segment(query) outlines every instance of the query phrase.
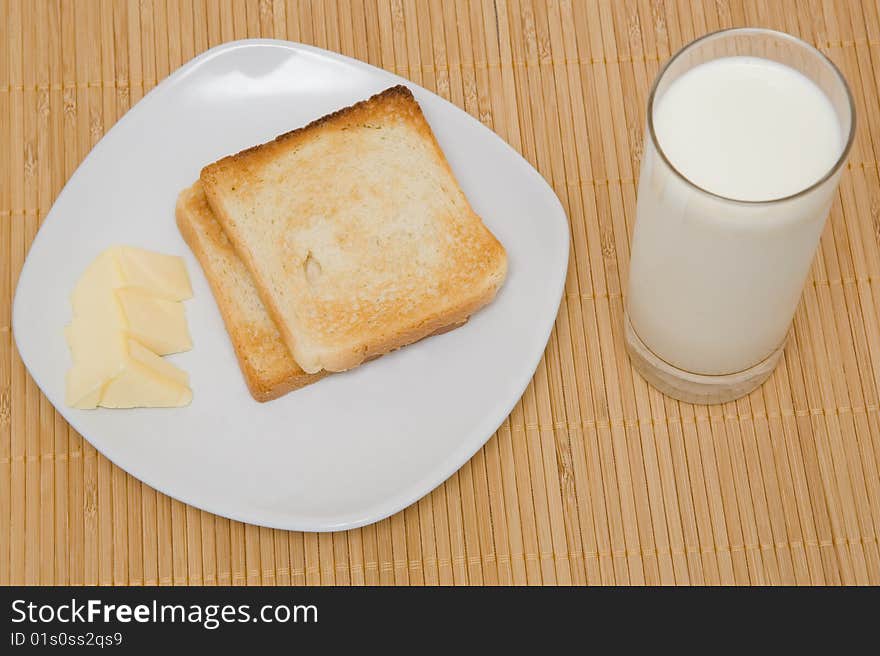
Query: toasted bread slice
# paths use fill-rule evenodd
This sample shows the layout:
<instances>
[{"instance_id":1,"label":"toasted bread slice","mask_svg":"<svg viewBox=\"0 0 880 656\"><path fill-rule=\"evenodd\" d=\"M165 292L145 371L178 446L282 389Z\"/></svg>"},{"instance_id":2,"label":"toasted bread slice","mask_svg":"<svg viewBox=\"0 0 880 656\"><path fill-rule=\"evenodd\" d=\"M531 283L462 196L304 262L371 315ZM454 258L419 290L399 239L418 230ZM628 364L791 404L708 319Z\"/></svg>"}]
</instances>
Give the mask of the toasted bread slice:
<instances>
[{"instance_id":1,"label":"toasted bread slice","mask_svg":"<svg viewBox=\"0 0 880 656\"><path fill-rule=\"evenodd\" d=\"M261 301L249 272L235 252L220 225L215 219L206 199L200 181L180 193L176 209L177 223L182 234L199 261L210 284L232 342L240 367L252 396L259 401L267 401L321 379L323 374L307 374L295 362L274 323Z\"/></svg>"},{"instance_id":2,"label":"toasted bread slice","mask_svg":"<svg viewBox=\"0 0 880 656\"><path fill-rule=\"evenodd\" d=\"M213 212L253 276L257 288L297 363L307 372L340 371L461 322L493 298L507 274L506 251L470 207L410 90L399 85L267 143L220 160L204 168L200 177Z\"/></svg>"}]
</instances>

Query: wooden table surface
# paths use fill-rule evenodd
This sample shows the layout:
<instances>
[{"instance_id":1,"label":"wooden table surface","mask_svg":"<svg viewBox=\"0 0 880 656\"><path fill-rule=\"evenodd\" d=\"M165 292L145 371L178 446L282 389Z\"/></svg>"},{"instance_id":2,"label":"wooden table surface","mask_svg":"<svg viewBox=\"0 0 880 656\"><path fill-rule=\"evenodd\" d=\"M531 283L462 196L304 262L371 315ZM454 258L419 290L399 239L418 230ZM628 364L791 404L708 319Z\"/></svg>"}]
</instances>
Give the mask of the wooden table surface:
<instances>
[{"instance_id":1,"label":"wooden table surface","mask_svg":"<svg viewBox=\"0 0 880 656\"><path fill-rule=\"evenodd\" d=\"M874 0L485 0L252 0L0 0L0 583L179 584L299 583L321 584L880 583L880 410L880 189L877 184L880 146L880 5ZM225 41L259 36L293 40L344 53L402 75L450 99L493 129L526 157L551 183L570 217L572 245L566 291L547 352L521 402L486 446L443 486L397 515L361 530L321 535L266 529L220 518L163 496L111 464L68 425L40 393L22 366L10 333L12 293L29 245L61 187L106 130L160 80L196 54ZM707 408L675 402L651 390L630 368L623 345L621 320L647 91L660 63L683 44L711 30L740 25L766 26L797 34L829 55L843 69L856 98L860 129L781 365L767 384L741 401Z\"/></svg>"}]
</instances>

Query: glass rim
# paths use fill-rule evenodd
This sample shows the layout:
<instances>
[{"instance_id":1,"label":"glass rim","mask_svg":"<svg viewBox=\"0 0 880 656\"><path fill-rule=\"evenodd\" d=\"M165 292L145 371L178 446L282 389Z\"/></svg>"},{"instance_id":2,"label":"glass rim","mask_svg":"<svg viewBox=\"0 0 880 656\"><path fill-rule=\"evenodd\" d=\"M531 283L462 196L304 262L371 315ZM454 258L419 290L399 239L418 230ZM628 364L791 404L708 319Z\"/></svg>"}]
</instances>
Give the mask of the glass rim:
<instances>
[{"instance_id":1,"label":"glass rim","mask_svg":"<svg viewBox=\"0 0 880 656\"><path fill-rule=\"evenodd\" d=\"M754 206L782 203L808 194L825 183L841 169L847 158L854 142L856 127L856 116L855 103L850 87L842 73L830 58L806 41L787 33L767 28L742 27L723 29L708 33L684 45L670 57L657 74L651 88L647 105L647 124L650 137L655 149L665 164L687 185L709 196L728 202ZM848 138L838 158L828 171L816 181L801 190L785 196L761 200L747 200L728 197L698 185L672 164L660 144L654 126L654 108L656 93L660 83L673 63L693 47L699 43L725 35L742 33L771 35L796 44L812 52L828 65L844 89L850 114L850 124Z\"/></svg>"}]
</instances>

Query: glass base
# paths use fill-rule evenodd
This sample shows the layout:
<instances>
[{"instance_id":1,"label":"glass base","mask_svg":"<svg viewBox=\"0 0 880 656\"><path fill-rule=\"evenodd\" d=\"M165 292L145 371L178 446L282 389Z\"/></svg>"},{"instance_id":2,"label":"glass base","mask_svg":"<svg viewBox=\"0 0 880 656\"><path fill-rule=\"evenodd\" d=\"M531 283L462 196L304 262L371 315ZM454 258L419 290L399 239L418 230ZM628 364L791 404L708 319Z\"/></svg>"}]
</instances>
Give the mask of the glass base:
<instances>
[{"instance_id":1,"label":"glass base","mask_svg":"<svg viewBox=\"0 0 880 656\"><path fill-rule=\"evenodd\" d=\"M648 383L664 394L685 402L707 405L732 401L746 395L761 385L771 374L780 360L784 347L784 343L766 359L746 370L726 375L703 375L690 372L675 367L656 356L642 341L636 333L626 312L624 318L626 344L630 359L635 368Z\"/></svg>"}]
</instances>

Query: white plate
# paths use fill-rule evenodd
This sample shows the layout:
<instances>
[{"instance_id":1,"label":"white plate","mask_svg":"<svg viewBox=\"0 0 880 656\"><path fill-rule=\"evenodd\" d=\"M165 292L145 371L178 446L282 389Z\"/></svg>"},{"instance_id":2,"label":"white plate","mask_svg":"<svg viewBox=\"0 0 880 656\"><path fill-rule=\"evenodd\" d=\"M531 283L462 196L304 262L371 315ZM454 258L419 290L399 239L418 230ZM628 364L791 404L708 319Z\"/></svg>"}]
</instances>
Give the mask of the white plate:
<instances>
[{"instance_id":1,"label":"white plate","mask_svg":"<svg viewBox=\"0 0 880 656\"><path fill-rule=\"evenodd\" d=\"M265 526L310 531L341 530L375 522L411 504L448 478L486 442L522 395L542 355L558 309L568 258L568 223L559 201L541 176L508 145L472 117L441 98L397 76L334 53L283 41L249 40L222 45L192 60L156 87L109 131L72 176L43 223L21 272L13 309L13 331L21 356L40 389L78 432L121 468L172 497L220 515ZM475 210L508 250L509 275L496 300L460 329L427 340L265 404L254 402L248 393L205 277L177 230L172 213L178 191L196 179L202 166L227 154L261 142L400 82L412 89ZM196 296L185 304L195 348L171 359L190 374L195 399L183 409L77 410L64 406L64 379L70 360L62 330L70 318L69 294L82 271L97 254L113 244L127 244L184 256Z\"/></svg>"}]
</instances>

